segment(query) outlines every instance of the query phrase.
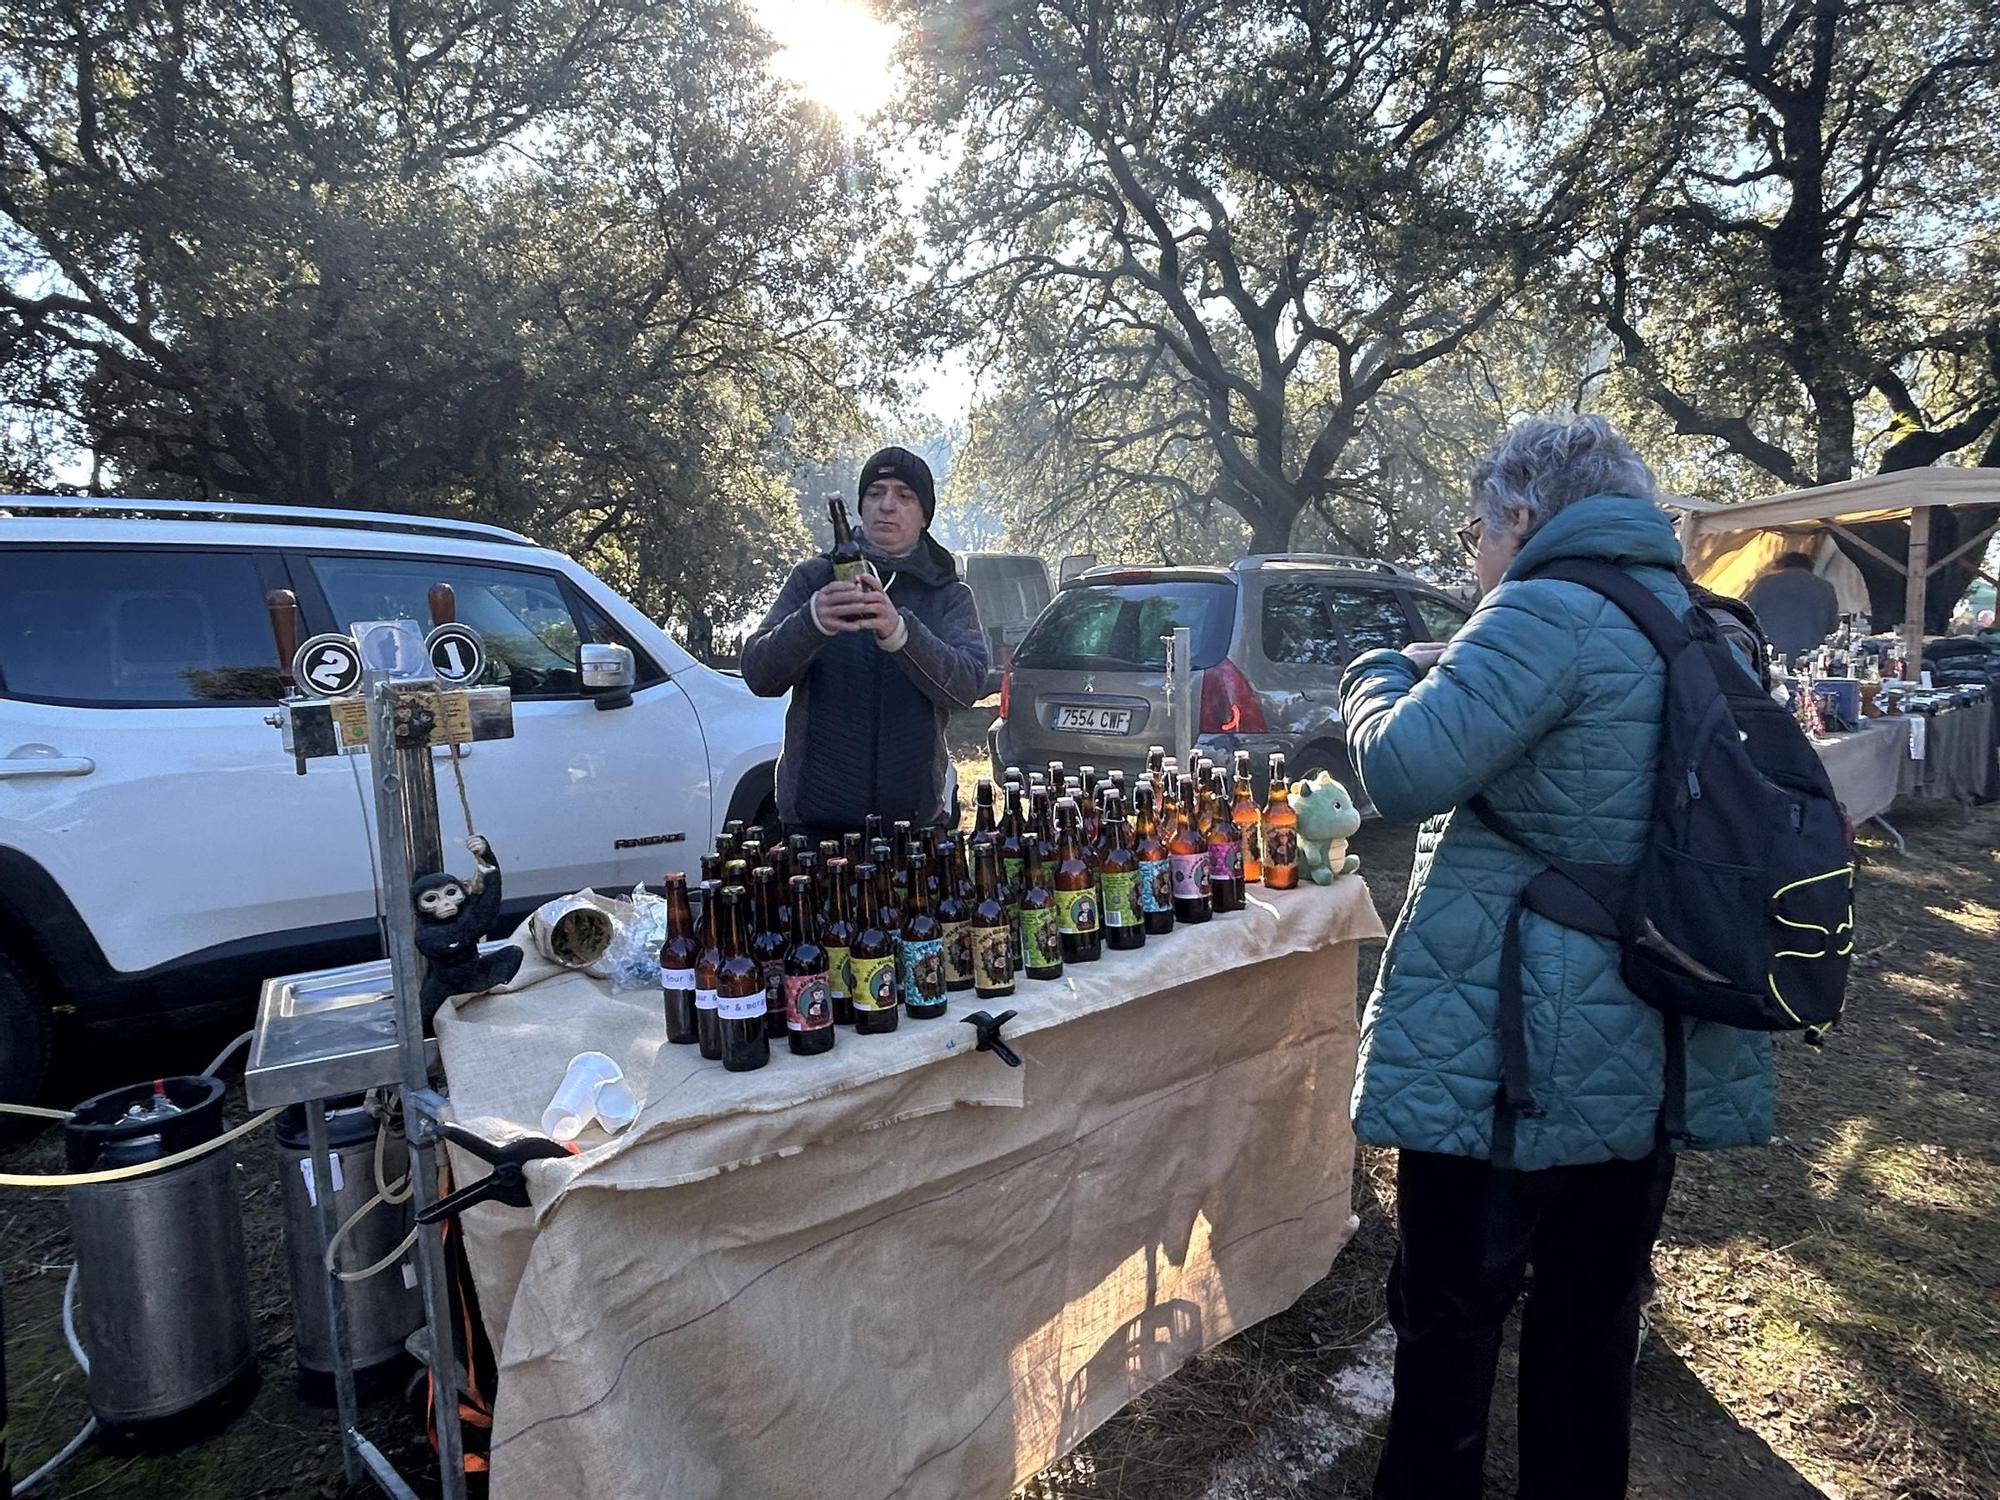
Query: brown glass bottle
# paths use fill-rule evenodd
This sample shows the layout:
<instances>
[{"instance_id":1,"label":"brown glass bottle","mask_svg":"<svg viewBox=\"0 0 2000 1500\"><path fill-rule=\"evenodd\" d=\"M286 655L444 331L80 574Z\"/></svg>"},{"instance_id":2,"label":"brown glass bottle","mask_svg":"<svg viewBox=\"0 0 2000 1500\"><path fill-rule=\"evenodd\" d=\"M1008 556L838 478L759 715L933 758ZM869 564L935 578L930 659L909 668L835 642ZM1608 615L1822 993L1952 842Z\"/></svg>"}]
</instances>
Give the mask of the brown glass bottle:
<instances>
[{"instance_id":1,"label":"brown glass bottle","mask_svg":"<svg viewBox=\"0 0 2000 1500\"><path fill-rule=\"evenodd\" d=\"M1275 752L1270 757L1271 768L1269 794L1263 817L1263 883L1269 889L1293 889L1298 883L1298 840L1296 811L1291 807L1283 754Z\"/></svg>"},{"instance_id":2,"label":"brown glass bottle","mask_svg":"<svg viewBox=\"0 0 2000 1500\"><path fill-rule=\"evenodd\" d=\"M1180 808L1173 836L1167 844L1172 876L1175 918L1178 923L1202 923L1212 918L1211 871L1207 843L1196 826L1195 807L1189 804L1196 794L1193 786L1184 780L1175 795Z\"/></svg>"},{"instance_id":3,"label":"brown glass bottle","mask_svg":"<svg viewBox=\"0 0 2000 1500\"><path fill-rule=\"evenodd\" d=\"M865 844L870 848L884 837L884 823L880 814L871 813L865 815L862 832Z\"/></svg>"},{"instance_id":4,"label":"brown glass bottle","mask_svg":"<svg viewBox=\"0 0 2000 1500\"><path fill-rule=\"evenodd\" d=\"M665 878L666 936L660 951L661 978L667 1042L688 1046L698 1041L695 961L700 947L687 894L686 876L674 871Z\"/></svg>"},{"instance_id":5,"label":"brown glass bottle","mask_svg":"<svg viewBox=\"0 0 2000 1500\"><path fill-rule=\"evenodd\" d=\"M947 1006L942 927L930 906L928 862L921 849L913 849L908 857L906 874L907 904L903 915L899 967L904 983L904 1007L912 1019L932 1019L944 1015Z\"/></svg>"},{"instance_id":6,"label":"brown glass bottle","mask_svg":"<svg viewBox=\"0 0 2000 1500\"><path fill-rule=\"evenodd\" d=\"M763 825L748 825L739 836L737 857L754 856L760 860L767 843L767 832Z\"/></svg>"},{"instance_id":7,"label":"brown glass bottle","mask_svg":"<svg viewBox=\"0 0 2000 1500\"><path fill-rule=\"evenodd\" d=\"M749 953L758 966L767 997L767 1032L775 1041L785 1036L783 980L783 961L788 940L778 914L778 872L772 865L760 865L752 871Z\"/></svg>"},{"instance_id":8,"label":"brown glass bottle","mask_svg":"<svg viewBox=\"0 0 2000 1500\"><path fill-rule=\"evenodd\" d=\"M717 970L717 1006L723 1066L729 1071L749 1071L765 1066L770 1060L769 1038L765 1018L765 984L759 965L750 952L745 933L746 892L739 886L726 886L719 892L722 960Z\"/></svg>"},{"instance_id":9,"label":"brown glass bottle","mask_svg":"<svg viewBox=\"0 0 2000 1500\"><path fill-rule=\"evenodd\" d=\"M1044 881L1044 868L1039 842L1031 839L1026 845L1023 881L1017 904L1024 969L1029 978L1051 979L1060 977L1063 971L1063 948L1054 897Z\"/></svg>"},{"instance_id":10,"label":"brown glass bottle","mask_svg":"<svg viewBox=\"0 0 2000 1500\"><path fill-rule=\"evenodd\" d=\"M1011 889L1019 886L1024 860L1025 819L1021 809L1023 790L1021 782L1010 780L1005 785L1005 798L999 835L996 841L996 856L999 861L1004 885Z\"/></svg>"},{"instance_id":11,"label":"brown glass bottle","mask_svg":"<svg viewBox=\"0 0 2000 1500\"><path fill-rule=\"evenodd\" d=\"M699 879L704 881L721 879L724 856L719 850L702 854L698 859Z\"/></svg>"},{"instance_id":12,"label":"brown glass bottle","mask_svg":"<svg viewBox=\"0 0 2000 1500\"><path fill-rule=\"evenodd\" d=\"M1058 856L1052 884L1057 907L1059 936L1065 964L1095 962L1102 956L1103 938L1098 912L1098 896L1092 867L1082 848L1080 808L1067 796L1057 804Z\"/></svg>"},{"instance_id":13,"label":"brown glass bottle","mask_svg":"<svg viewBox=\"0 0 2000 1500\"><path fill-rule=\"evenodd\" d=\"M1261 814L1255 802L1250 769L1250 753L1239 749L1233 753L1234 784L1230 815L1242 845L1243 879L1246 886L1262 881L1261 846Z\"/></svg>"},{"instance_id":14,"label":"brown glass bottle","mask_svg":"<svg viewBox=\"0 0 2000 1500\"><path fill-rule=\"evenodd\" d=\"M996 795L994 783L990 778L980 778L977 784L975 799L975 821L971 836L975 843L982 839L997 843L999 835L996 819Z\"/></svg>"},{"instance_id":15,"label":"brown glass bottle","mask_svg":"<svg viewBox=\"0 0 2000 1500\"><path fill-rule=\"evenodd\" d=\"M792 927L783 969L783 989L788 1046L795 1055L815 1055L832 1050L836 1042L829 954L822 941L811 876L799 875L791 881Z\"/></svg>"},{"instance_id":16,"label":"brown glass bottle","mask_svg":"<svg viewBox=\"0 0 2000 1500\"><path fill-rule=\"evenodd\" d=\"M913 827L909 821L900 819L893 822L891 866L893 878L892 882L899 898L907 896L908 858L912 848L911 832Z\"/></svg>"},{"instance_id":17,"label":"brown glass bottle","mask_svg":"<svg viewBox=\"0 0 2000 1500\"><path fill-rule=\"evenodd\" d=\"M1105 788L1102 821L1105 849L1098 874L1101 920L1105 942L1114 950L1128 950L1143 947L1146 934L1139 895L1140 865L1124 813L1123 798L1115 787Z\"/></svg>"},{"instance_id":18,"label":"brown glass bottle","mask_svg":"<svg viewBox=\"0 0 2000 1500\"><path fill-rule=\"evenodd\" d=\"M1171 932L1174 924L1170 859L1164 841L1158 837L1153 789L1150 781L1142 780L1136 789L1133 846L1139 869L1139 901L1143 930L1150 935L1163 935Z\"/></svg>"},{"instance_id":19,"label":"brown glass bottle","mask_svg":"<svg viewBox=\"0 0 2000 1500\"><path fill-rule=\"evenodd\" d=\"M1221 768L1211 767L1209 785L1201 790L1203 805L1208 814L1206 834L1209 852L1213 909L1220 914L1244 910L1245 903L1242 841L1225 800L1227 788Z\"/></svg>"},{"instance_id":20,"label":"brown glass bottle","mask_svg":"<svg viewBox=\"0 0 2000 1500\"><path fill-rule=\"evenodd\" d=\"M1053 793L1045 786L1033 791L1030 824L1027 836L1034 840L1045 866L1052 864L1055 858L1056 834L1053 818Z\"/></svg>"},{"instance_id":21,"label":"brown glass bottle","mask_svg":"<svg viewBox=\"0 0 2000 1500\"><path fill-rule=\"evenodd\" d=\"M721 1059L721 1034L717 1008L717 974L721 961L720 892L723 888L719 880L706 879L701 882L702 905L696 962L696 1015L698 1044L702 1057L711 1060Z\"/></svg>"},{"instance_id":22,"label":"brown glass bottle","mask_svg":"<svg viewBox=\"0 0 2000 1500\"><path fill-rule=\"evenodd\" d=\"M849 832L842 836L842 857L847 861L848 901L848 911L852 916L859 913L859 893L856 882L856 873L860 865L868 860L868 852L861 833Z\"/></svg>"},{"instance_id":23,"label":"brown glass bottle","mask_svg":"<svg viewBox=\"0 0 2000 1500\"><path fill-rule=\"evenodd\" d=\"M980 999L1002 998L1014 993L1015 954L1019 933L1009 931L1012 924L1003 896L996 847L992 841L975 838L973 845L973 896L968 925L971 943L975 992Z\"/></svg>"},{"instance_id":24,"label":"brown glass bottle","mask_svg":"<svg viewBox=\"0 0 2000 1500\"><path fill-rule=\"evenodd\" d=\"M844 500L839 495L829 495L827 499L833 544L828 555L836 580L850 581L861 572L869 570L858 539L854 536Z\"/></svg>"},{"instance_id":25,"label":"brown glass bottle","mask_svg":"<svg viewBox=\"0 0 2000 1500\"><path fill-rule=\"evenodd\" d=\"M826 918L821 929L821 940L827 951L836 1024L852 1025L854 1021L850 951L858 928L849 914L854 910L848 894L853 888L846 860L837 856L828 866Z\"/></svg>"},{"instance_id":26,"label":"brown glass bottle","mask_svg":"<svg viewBox=\"0 0 2000 1500\"><path fill-rule=\"evenodd\" d=\"M938 892L935 911L942 935L946 990L960 993L973 987L972 942L969 924L970 913L963 865L956 840L947 838L938 841L940 868L935 882Z\"/></svg>"},{"instance_id":27,"label":"brown glass bottle","mask_svg":"<svg viewBox=\"0 0 2000 1500\"><path fill-rule=\"evenodd\" d=\"M878 913L884 929L890 933L896 952L895 989L899 1006L907 995L907 975L903 967L900 937L904 913L901 901L895 890L889 863L893 853L887 841L879 841L875 846L875 889Z\"/></svg>"},{"instance_id":28,"label":"brown glass bottle","mask_svg":"<svg viewBox=\"0 0 2000 1500\"><path fill-rule=\"evenodd\" d=\"M884 924L878 903L879 873L874 863L864 863L857 870L857 885L862 897L850 954L851 989L857 1034L892 1033L900 1023L896 976L897 938Z\"/></svg>"}]
</instances>

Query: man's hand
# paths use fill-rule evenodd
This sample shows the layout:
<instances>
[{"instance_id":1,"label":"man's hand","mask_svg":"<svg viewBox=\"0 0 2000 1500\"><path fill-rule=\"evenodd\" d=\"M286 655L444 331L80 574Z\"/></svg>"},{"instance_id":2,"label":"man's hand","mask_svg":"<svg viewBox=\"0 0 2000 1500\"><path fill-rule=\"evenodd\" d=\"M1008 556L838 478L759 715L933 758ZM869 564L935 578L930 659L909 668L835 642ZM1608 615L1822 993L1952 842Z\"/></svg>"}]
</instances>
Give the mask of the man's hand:
<instances>
[{"instance_id":1,"label":"man's hand","mask_svg":"<svg viewBox=\"0 0 2000 1500\"><path fill-rule=\"evenodd\" d=\"M863 574L851 581L835 580L822 587L814 596L814 611L823 628L836 633L871 630L880 641L892 636L901 620L897 609L871 575Z\"/></svg>"},{"instance_id":2,"label":"man's hand","mask_svg":"<svg viewBox=\"0 0 2000 1500\"><path fill-rule=\"evenodd\" d=\"M1434 666L1446 649L1446 644L1437 642L1414 642L1402 648L1402 653L1416 666L1420 674L1428 671Z\"/></svg>"}]
</instances>

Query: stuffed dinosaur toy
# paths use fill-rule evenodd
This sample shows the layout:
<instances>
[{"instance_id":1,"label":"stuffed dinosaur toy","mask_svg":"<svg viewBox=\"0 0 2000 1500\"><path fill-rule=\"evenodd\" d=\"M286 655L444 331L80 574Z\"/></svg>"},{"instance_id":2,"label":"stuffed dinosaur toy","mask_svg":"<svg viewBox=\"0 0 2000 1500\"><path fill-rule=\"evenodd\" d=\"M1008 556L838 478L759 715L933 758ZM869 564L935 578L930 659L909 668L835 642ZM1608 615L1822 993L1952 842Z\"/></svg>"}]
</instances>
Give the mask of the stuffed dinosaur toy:
<instances>
[{"instance_id":1,"label":"stuffed dinosaur toy","mask_svg":"<svg viewBox=\"0 0 2000 1500\"><path fill-rule=\"evenodd\" d=\"M1316 884L1329 885L1336 875L1354 874L1359 868L1359 856L1348 852L1347 841L1359 828L1362 820L1346 788L1322 770L1312 781L1298 784L1293 789L1292 802L1297 815L1301 864Z\"/></svg>"}]
</instances>

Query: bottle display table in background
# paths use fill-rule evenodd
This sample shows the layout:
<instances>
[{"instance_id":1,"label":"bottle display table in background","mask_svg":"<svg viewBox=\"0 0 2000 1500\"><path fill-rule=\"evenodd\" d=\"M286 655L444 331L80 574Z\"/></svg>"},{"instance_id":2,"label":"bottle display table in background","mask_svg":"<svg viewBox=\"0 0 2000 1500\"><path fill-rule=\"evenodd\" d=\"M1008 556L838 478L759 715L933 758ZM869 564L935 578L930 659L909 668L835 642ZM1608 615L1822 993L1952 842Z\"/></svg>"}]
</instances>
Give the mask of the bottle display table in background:
<instances>
[{"instance_id":1,"label":"bottle display table in background","mask_svg":"<svg viewBox=\"0 0 2000 1500\"><path fill-rule=\"evenodd\" d=\"M530 1163L531 1210L481 1205L464 1215L465 1242L500 1368L492 1453L493 1500L584 1494L792 1500L831 1494L967 1500L1004 1496L1193 1355L1289 1305L1325 1273L1352 1230L1349 1099L1356 1056L1356 945L1384 932L1361 878L1253 895L1249 910L1118 953L990 1003L954 993L949 1016L862 1038L842 1027L835 1051L734 1075L665 1040L660 998L562 974L440 1015L439 1040L461 1124L534 1126L575 1052L606 1051L645 1092L639 1121L613 1142L592 1129L575 1159ZM1026 1061L1018 1070L974 1050L975 1032L957 1019L980 1009L1020 1011L1005 1033ZM486 1169L454 1158L467 1181Z\"/></svg>"}]
</instances>

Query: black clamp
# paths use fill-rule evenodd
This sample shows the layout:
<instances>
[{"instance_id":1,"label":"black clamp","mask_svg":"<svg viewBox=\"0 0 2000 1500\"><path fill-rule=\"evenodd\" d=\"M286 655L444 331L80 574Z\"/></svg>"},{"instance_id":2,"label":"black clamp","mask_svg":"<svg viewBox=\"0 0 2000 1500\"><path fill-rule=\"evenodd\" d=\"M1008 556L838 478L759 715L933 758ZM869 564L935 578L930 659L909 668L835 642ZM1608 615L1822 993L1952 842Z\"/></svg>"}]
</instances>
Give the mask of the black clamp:
<instances>
[{"instance_id":1,"label":"black clamp","mask_svg":"<svg viewBox=\"0 0 2000 1500\"><path fill-rule=\"evenodd\" d=\"M526 1131L511 1131L501 1140L492 1140L440 1119L434 1126L438 1135L494 1165L491 1174L456 1191L415 1213L417 1223L428 1224L457 1215L464 1209L487 1200L525 1209L530 1203L523 1165L530 1160L555 1159L579 1153L575 1145Z\"/></svg>"},{"instance_id":2,"label":"black clamp","mask_svg":"<svg viewBox=\"0 0 2000 1500\"><path fill-rule=\"evenodd\" d=\"M1022 1059L1001 1039L1000 1028L1018 1014L1015 1010L1006 1010L996 1017L984 1011L979 1011L963 1018L963 1023L973 1026L978 1036L977 1051L992 1051L1009 1067L1021 1067Z\"/></svg>"}]
</instances>

